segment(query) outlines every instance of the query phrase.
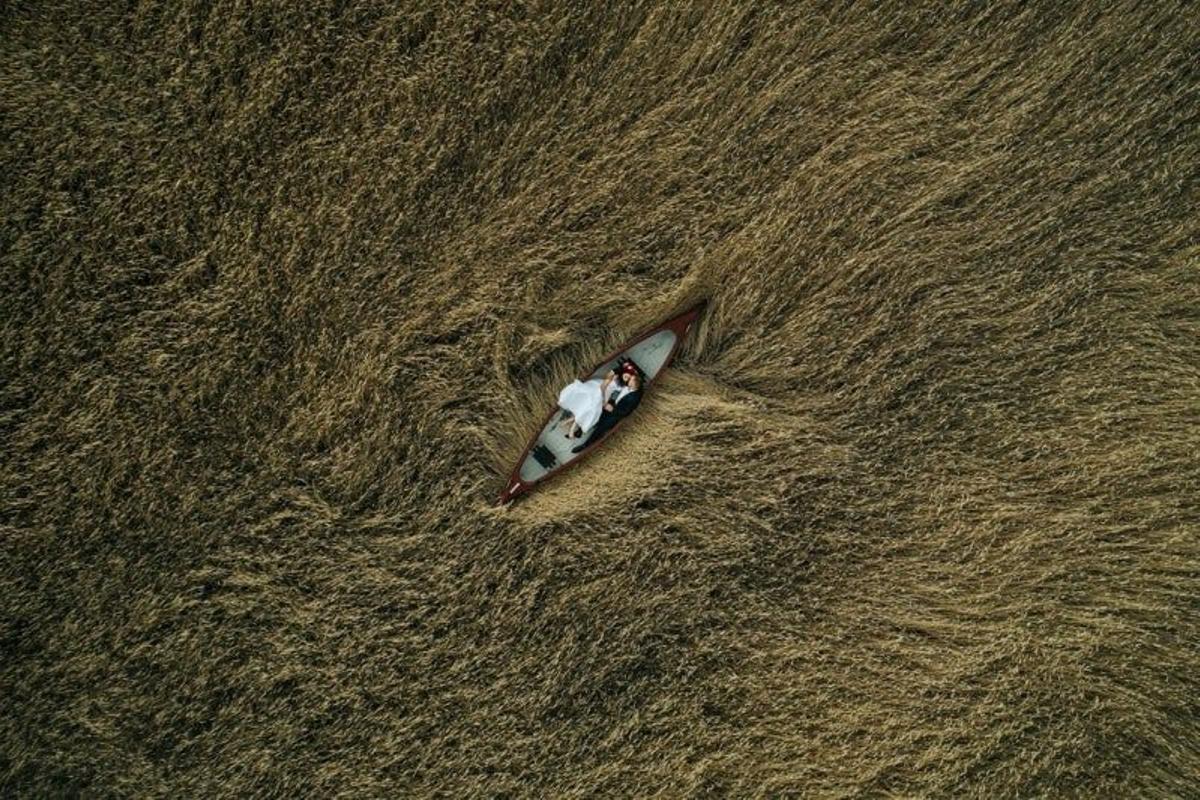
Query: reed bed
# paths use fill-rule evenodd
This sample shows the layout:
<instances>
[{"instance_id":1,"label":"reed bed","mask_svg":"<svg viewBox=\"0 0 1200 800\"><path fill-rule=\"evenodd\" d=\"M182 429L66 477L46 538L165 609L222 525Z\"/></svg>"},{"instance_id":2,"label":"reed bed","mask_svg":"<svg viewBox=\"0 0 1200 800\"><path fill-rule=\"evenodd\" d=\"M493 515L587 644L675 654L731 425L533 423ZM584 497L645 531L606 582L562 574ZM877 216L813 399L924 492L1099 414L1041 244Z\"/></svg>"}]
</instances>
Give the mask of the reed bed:
<instances>
[{"instance_id":1,"label":"reed bed","mask_svg":"<svg viewBox=\"0 0 1200 800\"><path fill-rule=\"evenodd\" d=\"M0 6L0 698L0 793L12 797L1182 797L1200 794L1200 227L1199 32L1194 11L1175 3L787 5L582 2L82 2ZM687 348L628 423L587 465L508 508L492 507L507 472L565 380L623 339L704 297L710 305Z\"/></svg>"}]
</instances>

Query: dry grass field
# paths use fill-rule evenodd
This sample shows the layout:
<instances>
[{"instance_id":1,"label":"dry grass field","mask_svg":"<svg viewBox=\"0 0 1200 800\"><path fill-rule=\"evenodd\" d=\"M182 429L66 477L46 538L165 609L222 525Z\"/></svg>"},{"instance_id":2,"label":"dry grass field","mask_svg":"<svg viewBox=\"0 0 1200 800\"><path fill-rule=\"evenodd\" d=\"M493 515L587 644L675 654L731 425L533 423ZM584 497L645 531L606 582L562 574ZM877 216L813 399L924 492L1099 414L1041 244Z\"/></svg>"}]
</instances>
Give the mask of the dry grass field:
<instances>
[{"instance_id":1,"label":"dry grass field","mask_svg":"<svg viewBox=\"0 0 1200 800\"><path fill-rule=\"evenodd\" d=\"M631 2L42 2L0 3L0 795L7 797L1013 797L1200 797L1200 16L1182 2L794 4ZM588 463L507 509L491 506L508 470L566 378L626 337L703 297L711 302L692 340L625 427Z\"/></svg>"}]
</instances>

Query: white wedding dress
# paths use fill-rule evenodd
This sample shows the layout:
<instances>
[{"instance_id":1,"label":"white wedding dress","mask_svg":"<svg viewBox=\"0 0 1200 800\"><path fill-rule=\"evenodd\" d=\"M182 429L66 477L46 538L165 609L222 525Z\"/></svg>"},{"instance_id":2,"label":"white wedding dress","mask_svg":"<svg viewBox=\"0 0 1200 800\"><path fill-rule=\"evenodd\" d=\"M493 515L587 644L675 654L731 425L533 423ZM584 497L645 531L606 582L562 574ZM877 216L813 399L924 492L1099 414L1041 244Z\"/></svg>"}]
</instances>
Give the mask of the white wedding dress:
<instances>
[{"instance_id":1,"label":"white wedding dress","mask_svg":"<svg viewBox=\"0 0 1200 800\"><path fill-rule=\"evenodd\" d=\"M587 381L575 380L561 391L558 398L558 406L574 415L575 423L587 434L594 427L602 414L605 400L601 393L602 378L595 378ZM614 403L630 390L616 381L612 381L608 389L609 398Z\"/></svg>"}]
</instances>

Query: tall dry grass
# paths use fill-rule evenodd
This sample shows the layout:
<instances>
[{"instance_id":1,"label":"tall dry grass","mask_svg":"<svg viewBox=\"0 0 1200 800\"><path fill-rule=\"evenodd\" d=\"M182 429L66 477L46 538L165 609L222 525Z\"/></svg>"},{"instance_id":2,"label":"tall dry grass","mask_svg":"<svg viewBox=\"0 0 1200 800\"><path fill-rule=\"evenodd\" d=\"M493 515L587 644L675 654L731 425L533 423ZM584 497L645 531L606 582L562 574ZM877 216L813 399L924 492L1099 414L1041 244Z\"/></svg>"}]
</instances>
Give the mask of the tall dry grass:
<instances>
[{"instance_id":1,"label":"tall dry grass","mask_svg":"<svg viewBox=\"0 0 1200 800\"><path fill-rule=\"evenodd\" d=\"M1186 4L803 5L588 3L201 3L11 3L0 7L0 437L0 783L6 796L618 797L709 796L1184 797L1199 793L1200 543L1200 298L1197 209L1200 24ZM488 505L562 380L625 336L702 296L712 301L694 340L627 426L586 466L507 510Z\"/></svg>"}]
</instances>

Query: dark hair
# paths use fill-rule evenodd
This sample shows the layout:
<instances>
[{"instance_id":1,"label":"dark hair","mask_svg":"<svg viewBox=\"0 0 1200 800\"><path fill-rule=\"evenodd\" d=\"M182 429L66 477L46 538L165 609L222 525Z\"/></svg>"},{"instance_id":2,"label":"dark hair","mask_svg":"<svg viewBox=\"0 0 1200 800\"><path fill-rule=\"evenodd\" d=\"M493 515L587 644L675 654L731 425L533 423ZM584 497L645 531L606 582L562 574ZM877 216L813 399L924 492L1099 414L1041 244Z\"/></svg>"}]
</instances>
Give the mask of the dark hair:
<instances>
[{"instance_id":1,"label":"dark hair","mask_svg":"<svg viewBox=\"0 0 1200 800\"><path fill-rule=\"evenodd\" d=\"M624 370L627 364L633 368L641 384L644 384L646 380L645 374L639 366L630 358L626 356L620 356L614 368L622 385L628 385Z\"/></svg>"}]
</instances>

